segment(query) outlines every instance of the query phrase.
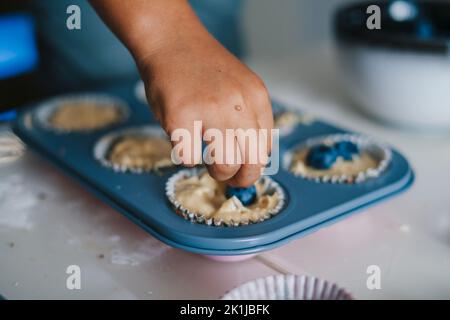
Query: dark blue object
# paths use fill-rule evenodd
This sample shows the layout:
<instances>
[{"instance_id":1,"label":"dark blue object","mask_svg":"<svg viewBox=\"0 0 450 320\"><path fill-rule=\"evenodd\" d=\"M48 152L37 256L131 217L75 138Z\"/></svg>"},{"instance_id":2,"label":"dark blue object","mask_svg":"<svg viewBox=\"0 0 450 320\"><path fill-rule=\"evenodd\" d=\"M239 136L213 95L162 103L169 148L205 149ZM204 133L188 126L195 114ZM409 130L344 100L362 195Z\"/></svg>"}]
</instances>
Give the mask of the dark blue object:
<instances>
[{"instance_id":1,"label":"dark blue object","mask_svg":"<svg viewBox=\"0 0 450 320\"><path fill-rule=\"evenodd\" d=\"M336 13L334 20L335 35L340 43L353 44L417 51L439 53L447 55L450 48L449 42L450 34L450 1L425 1L399 0L383 1L377 0L368 2L350 4L340 7ZM369 5L378 5L381 10L381 28L373 30L367 28L367 20L369 16L366 12Z\"/></svg>"},{"instance_id":2,"label":"dark blue object","mask_svg":"<svg viewBox=\"0 0 450 320\"><path fill-rule=\"evenodd\" d=\"M255 202L257 195L256 187L254 185L247 188L243 188L227 186L226 191L226 197L229 198L236 196L244 206L247 206L252 204Z\"/></svg>"},{"instance_id":3,"label":"dark blue object","mask_svg":"<svg viewBox=\"0 0 450 320\"><path fill-rule=\"evenodd\" d=\"M359 210L396 194L408 188L414 180L414 175L406 159L393 149L392 160L386 171L380 177L355 185L317 183L296 177L283 169L271 178L277 181L282 186L286 193L285 205L279 214L266 221L242 227L216 227L192 223L177 215L166 200L165 187L168 178L180 168L175 168L160 174L121 174L103 166L92 156L92 148L101 136L113 130L128 127L149 124L158 125L147 105L138 103L133 92L135 82L122 86L107 88L100 92L114 95L126 100L134 107L127 122L115 127L91 133L56 134L44 129L35 121L36 107L22 111L15 124L14 131L31 148L37 151L81 184L85 188L110 205L154 237L171 246L195 253L214 255L235 255L256 253L275 248L343 219ZM347 132L323 122L319 121L286 138L280 140L280 149L281 155L306 139L324 135ZM30 114L33 125L30 126Z\"/></svg>"},{"instance_id":4,"label":"dark blue object","mask_svg":"<svg viewBox=\"0 0 450 320\"><path fill-rule=\"evenodd\" d=\"M5 79L28 72L36 67L38 60L38 53L34 33L34 27L33 22L30 16L26 14L9 14L7 15L0 15L0 79Z\"/></svg>"},{"instance_id":5,"label":"dark blue object","mask_svg":"<svg viewBox=\"0 0 450 320\"><path fill-rule=\"evenodd\" d=\"M339 156L343 158L346 161L351 161L353 158L353 156L359 154L359 150L358 146L354 143L349 141L340 141L335 144L334 147Z\"/></svg>"},{"instance_id":6,"label":"dark blue object","mask_svg":"<svg viewBox=\"0 0 450 320\"><path fill-rule=\"evenodd\" d=\"M10 111L5 111L7 112L0 113L0 122L6 122L14 120L17 116L17 112L14 110L8 110Z\"/></svg>"},{"instance_id":7,"label":"dark blue object","mask_svg":"<svg viewBox=\"0 0 450 320\"><path fill-rule=\"evenodd\" d=\"M419 38L424 39L432 39L435 35L435 29L432 23L426 18L422 18L416 22L417 27L417 31L416 31Z\"/></svg>"},{"instance_id":8,"label":"dark blue object","mask_svg":"<svg viewBox=\"0 0 450 320\"><path fill-rule=\"evenodd\" d=\"M306 164L311 167L316 169L325 170L331 168L336 161L338 156L338 154L335 148L325 145L318 145L314 146L310 149L306 159Z\"/></svg>"}]
</instances>

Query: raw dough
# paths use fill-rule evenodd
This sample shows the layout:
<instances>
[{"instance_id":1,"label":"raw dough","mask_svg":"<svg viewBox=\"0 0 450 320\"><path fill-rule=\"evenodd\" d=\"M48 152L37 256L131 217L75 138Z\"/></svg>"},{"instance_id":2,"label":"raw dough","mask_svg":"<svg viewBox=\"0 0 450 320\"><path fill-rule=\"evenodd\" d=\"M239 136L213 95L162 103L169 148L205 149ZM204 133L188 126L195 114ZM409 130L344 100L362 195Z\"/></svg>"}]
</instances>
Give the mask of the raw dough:
<instances>
[{"instance_id":1,"label":"raw dough","mask_svg":"<svg viewBox=\"0 0 450 320\"><path fill-rule=\"evenodd\" d=\"M174 164L171 160L171 143L166 139L157 137L141 136L125 136L113 145L108 158L111 163L125 169L148 171L172 166Z\"/></svg>"},{"instance_id":2,"label":"raw dough","mask_svg":"<svg viewBox=\"0 0 450 320\"><path fill-rule=\"evenodd\" d=\"M344 175L349 177L353 176L357 176L360 172L364 172L371 168L375 169L379 164L377 160L372 157L369 153L363 152L358 156L354 156L353 161L344 161L340 156L335 163L330 169L324 170L316 169L311 167L306 164L306 159L309 149L305 149L297 152L293 155L292 162L290 169L294 174L315 178L326 176L342 176Z\"/></svg>"},{"instance_id":3,"label":"raw dough","mask_svg":"<svg viewBox=\"0 0 450 320\"><path fill-rule=\"evenodd\" d=\"M279 129L284 128L291 128L297 125L298 124L303 124L308 125L312 123L314 119L310 116L300 114L295 112L289 111L285 111L275 117L275 120L274 127Z\"/></svg>"},{"instance_id":4,"label":"raw dough","mask_svg":"<svg viewBox=\"0 0 450 320\"><path fill-rule=\"evenodd\" d=\"M228 199L225 196L225 183L218 182L210 177L208 173L204 173L199 176L195 176L178 181L175 185L175 197L182 207L197 215L208 219L212 219L216 222L221 221L227 225L244 224L251 222L255 223L269 218L274 214L273 210L278 206L280 196L276 191L272 194L266 194L267 185L260 181L256 182L257 195L257 199L255 203L246 207L235 197Z\"/></svg>"},{"instance_id":5,"label":"raw dough","mask_svg":"<svg viewBox=\"0 0 450 320\"><path fill-rule=\"evenodd\" d=\"M106 105L94 102L89 102L78 102L66 103L58 107L51 116L49 122L52 127L63 130L72 131L79 131L99 129L110 125L116 123L122 119L123 115L120 109L113 105Z\"/></svg>"}]
</instances>

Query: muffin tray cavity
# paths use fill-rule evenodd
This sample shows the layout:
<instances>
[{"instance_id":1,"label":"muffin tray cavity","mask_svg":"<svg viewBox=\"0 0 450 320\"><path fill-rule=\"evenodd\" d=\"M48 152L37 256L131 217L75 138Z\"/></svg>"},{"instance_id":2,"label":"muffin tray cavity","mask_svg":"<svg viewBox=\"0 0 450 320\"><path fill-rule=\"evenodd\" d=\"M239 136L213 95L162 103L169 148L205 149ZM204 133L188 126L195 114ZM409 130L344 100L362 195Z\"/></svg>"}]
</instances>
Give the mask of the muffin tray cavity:
<instances>
[{"instance_id":1,"label":"muffin tray cavity","mask_svg":"<svg viewBox=\"0 0 450 320\"><path fill-rule=\"evenodd\" d=\"M358 210L378 202L407 189L413 183L414 175L406 159L399 153L391 148L390 162L380 175L356 184L328 183L306 179L292 174L286 166L281 165L278 174L271 176L285 191L284 207L277 215L259 223L235 227L207 225L188 221L176 213L167 198L165 190L168 179L183 168L177 167L169 168L159 172L144 172L139 174L132 172L115 172L96 159L94 152L95 146L105 135L140 126L158 125L149 108L135 94L136 83L126 83L95 92L127 102L129 109L129 113L124 121L103 129L84 132L59 132L42 125L40 109L44 104L39 104L25 108L14 125L14 131L28 146L43 156L80 183L98 197L116 209L155 237L169 245L196 253L219 256L251 254L274 248L344 218ZM286 135L280 137L280 160L284 158L290 151L309 139L334 134L354 134L318 120L308 124L300 123ZM274 101L274 109L277 113L285 108Z\"/></svg>"}]
</instances>

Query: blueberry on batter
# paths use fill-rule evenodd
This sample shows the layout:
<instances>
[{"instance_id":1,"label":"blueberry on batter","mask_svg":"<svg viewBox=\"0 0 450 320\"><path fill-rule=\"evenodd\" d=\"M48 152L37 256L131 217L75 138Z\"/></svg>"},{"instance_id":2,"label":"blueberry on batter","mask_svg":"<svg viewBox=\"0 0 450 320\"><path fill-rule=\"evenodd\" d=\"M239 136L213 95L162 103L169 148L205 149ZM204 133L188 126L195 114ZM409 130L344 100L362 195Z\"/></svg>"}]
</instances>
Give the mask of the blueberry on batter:
<instances>
[{"instance_id":1,"label":"blueberry on batter","mask_svg":"<svg viewBox=\"0 0 450 320\"><path fill-rule=\"evenodd\" d=\"M242 188L227 186L226 191L226 197L229 198L236 196L244 206L247 206L252 204L255 202L257 195L256 187L253 184L253 186L246 188Z\"/></svg>"},{"instance_id":2,"label":"blueberry on batter","mask_svg":"<svg viewBox=\"0 0 450 320\"><path fill-rule=\"evenodd\" d=\"M311 167L316 169L323 170L329 169L333 166L337 159L338 153L335 148L325 145L318 145L312 147L309 152L306 158L306 164Z\"/></svg>"},{"instance_id":3,"label":"blueberry on batter","mask_svg":"<svg viewBox=\"0 0 450 320\"><path fill-rule=\"evenodd\" d=\"M353 156L359 154L359 149L357 145L352 142L348 141L339 141L341 142L337 142L334 146L339 156L343 158L345 161L349 161L353 160Z\"/></svg>"}]
</instances>

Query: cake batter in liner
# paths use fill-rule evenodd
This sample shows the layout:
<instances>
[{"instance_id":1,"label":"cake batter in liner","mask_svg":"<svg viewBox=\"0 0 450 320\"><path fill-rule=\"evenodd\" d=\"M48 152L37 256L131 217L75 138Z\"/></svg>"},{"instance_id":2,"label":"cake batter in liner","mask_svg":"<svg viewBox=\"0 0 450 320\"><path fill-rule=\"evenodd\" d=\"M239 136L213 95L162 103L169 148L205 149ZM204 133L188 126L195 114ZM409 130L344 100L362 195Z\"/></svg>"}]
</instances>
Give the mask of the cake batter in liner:
<instances>
[{"instance_id":1,"label":"cake batter in liner","mask_svg":"<svg viewBox=\"0 0 450 320\"><path fill-rule=\"evenodd\" d=\"M147 125L149 126L133 127L112 132L104 136L98 141L94 147L94 157L104 166L112 169L117 172L130 172L140 174L147 172L159 171L162 169L172 167L175 165L170 158L170 164L167 160L163 166L158 166L150 168L131 168L127 166L122 166L111 161L109 157L111 152L116 144L121 142L123 139L137 137L152 137L160 139L166 139L170 143L169 136L158 126Z\"/></svg>"},{"instance_id":2,"label":"cake batter in liner","mask_svg":"<svg viewBox=\"0 0 450 320\"><path fill-rule=\"evenodd\" d=\"M351 134L333 134L309 139L305 142L295 147L286 153L283 163L285 169L297 176L318 182L331 183L340 183L349 184L360 183L369 179L376 178L380 176L385 171L389 165L392 157L392 152L389 148L378 143L369 137L363 135ZM293 167L295 159L295 155L303 150L307 150L314 146L322 144L331 145L343 141L348 141L357 145L361 155L365 153L371 157L376 162L376 166L359 172L356 174L335 174L337 175L324 174L320 176L316 176L312 174L308 174L308 167L305 163L305 172L294 172ZM311 173L313 171L319 171L316 169L311 169Z\"/></svg>"},{"instance_id":3,"label":"cake batter in liner","mask_svg":"<svg viewBox=\"0 0 450 320\"><path fill-rule=\"evenodd\" d=\"M70 95L55 97L41 103L35 114L35 118L39 125L45 129L59 133L71 133L75 132L80 133L87 133L101 130L124 122L128 119L130 112L127 103L121 99L104 94L90 94L86 94ZM52 118L58 110L59 108L78 103L91 103L100 108L117 108L119 115L117 121L110 122L95 128L77 129L70 129L57 127L51 123Z\"/></svg>"},{"instance_id":4,"label":"cake batter in liner","mask_svg":"<svg viewBox=\"0 0 450 320\"><path fill-rule=\"evenodd\" d=\"M169 178L166 184L166 195L175 210L175 212L191 222L204 224L208 225L234 227L258 223L269 219L278 214L284 207L286 200L285 192L279 183L267 176L262 176L258 182L260 182L266 186L265 190L262 194L267 195L272 195L277 194L278 201L276 205L272 210L268 211L268 218L261 217L258 221L242 220L244 221L224 221L221 219L217 219L213 217L209 218L206 218L202 215L191 211L184 207L176 198L176 185L178 181L196 176L200 176L207 171L205 168L194 168L192 169L185 169L178 172Z\"/></svg>"},{"instance_id":5,"label":"cake batter in liner","mask_svg":"<svg viewBox=\"0 0 450 320\"><path fill-rule=\"evenodd\" d=\"M280 110L277 112L275 112L274 119L274 128L279 130L280 136L285 136L291 134L298 125L304 125L308 126L314 123L314 118L310 115L304 114L300 112L296 111L288 110Z\"/></svg>"}]
</instances>

